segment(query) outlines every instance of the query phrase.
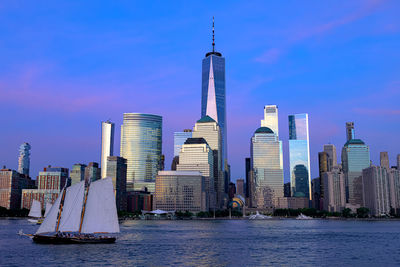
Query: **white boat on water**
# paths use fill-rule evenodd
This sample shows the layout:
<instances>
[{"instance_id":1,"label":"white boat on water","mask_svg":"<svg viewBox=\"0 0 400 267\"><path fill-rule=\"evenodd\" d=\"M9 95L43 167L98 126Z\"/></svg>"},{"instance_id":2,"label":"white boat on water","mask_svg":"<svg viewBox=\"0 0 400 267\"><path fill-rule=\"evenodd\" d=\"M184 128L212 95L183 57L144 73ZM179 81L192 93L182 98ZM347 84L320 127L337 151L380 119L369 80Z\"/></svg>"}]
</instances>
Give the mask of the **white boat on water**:
<instances>
[{"instance_id":1,"label":"white boat on water","mask_svg":"<svg viewBox=\"0 0 400 267\"><path fill-rule=\"evenodd\" d=\"M298 220L311 220L314 218L305 215L301 213L295 218Z\"/></svg>"},{"instance_id":2,"label":"white boat on water","mask_svg":"<svg viewBox=\"0 0 400 267\"><path fill-rule=\"evenodd\" d=\"M270 219L273 217L271 216L264 215L260 214L257 210L256 212L257 213L249 216L249 220L263 220Z\"/></svg>"},{"instance_id":3,"label":"white boat on water","mask_svg":"<svg viewBox=\"0 0 400 267\"><path fill-rule=\"evenodd\" d=\"M34 199L33 199L30 211L28 215L30 217L28 220L29 222L37 224L39 220L42 217L41 204L40 202Z\"/></svg>"},{"instance_id":4,"label":"white boat on water","mask_svg":"<svg viewBox=\"0 0 400 267\"><path fill-rule=\"evenodd\" d=\"M49 243L53 244L58 243L114 243L117 237L109 235L111 234L120 233L114 191L111 178L104 178L91 183L86 190L84 181L63 189L49 211L42 224L34 235L27 235L32 237L33 241L39 243Z\"/></svg>"}]
</instances>

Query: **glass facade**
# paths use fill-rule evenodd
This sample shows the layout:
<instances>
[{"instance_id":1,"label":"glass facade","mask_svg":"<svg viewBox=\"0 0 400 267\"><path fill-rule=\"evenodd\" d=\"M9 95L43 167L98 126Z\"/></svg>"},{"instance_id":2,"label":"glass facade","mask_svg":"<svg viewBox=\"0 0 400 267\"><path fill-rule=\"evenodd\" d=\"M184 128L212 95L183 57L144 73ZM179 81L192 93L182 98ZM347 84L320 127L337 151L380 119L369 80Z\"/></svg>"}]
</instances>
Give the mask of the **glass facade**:
<instances>
[{"instance_id":1,"label":"glass facade","mask_svg":"<svg viewBox=\"0 0 400 267\"><path fill-rule=\"evenodd\" d=\"M344 146L342 150L342 162L343 172L345 173L346 193L346 201L351 204L357 205L362 205L363 203L362 196L358 193L357 186L357 178L362 175L362 170L370 166L370 153L369 148L362 140L358 139L350 139Z\"/></svg>"},{"instance_id":2,"label":"glass facade","mask_svg":"<svg viewBox=\"0 0 400 267\"><path fill-rule=\"evenodd\" d=\"M220 127L222 140L222 160L223 164L222 168L225 168L225 162L227 159L227 135L226 112L226 100L225 77L225 58L221 56L221 54L217 52L209 52L202 62L202 86L201 117L208 115L216 121Z\"/></svg>"},{"instance_id":3,"label":"glass facade","mask_svg":"<svg viewBox=\"0 0 400 267\"><path fill-rule=\"evenodd\" d=\"M184 144L187 139L192 137L192 132L190 131L186 131L182 132L174 132L174 157L179 156L179 153L181 149L183 144Z\"/></svg>"},{"instance_id":4,"label":"glass facade","mask_svg":"<svg viewBox=\"0 0 400 267\"><path fill-rule=\"evenodd\" d=\"M157 176L156 181L156 190L154 196L154 203L155 209L159 209L169 211L187 211L194 212L207 211L208 209L206 199L206 195L205 180L199 171L160 171Z\"/></svg>"},{"instance_id":5,"label":"glass facade","mask_svg":"<svg viewBox=\"0 0 400 267\"><path fill-rule=\"evenodd\" d=\"M253 171L252 183L254 188L252 194L252 206L259 208L270 208L277 207L278 203L278 199L284 196L283 187L283 163L282 142L278 140L277 135L270 129L266 127L260 127L255 133L251 139L251 168Z\"/></svg>"},{"instance_id":6,"label":"glass facade","mask_svg":"<svg viewBox=\"0 0 400 267\"><path fill-rule=\"evenodd\" d=\"M308 114L301 114L289 115L289 150L290 172L291 190L292 196L297 197L305 197L311 199L311 181L310 166L309 137Z\"/></svg>"},{"instance_id":7,"label":"glass facade","mask_svg":"<svg viewBox=\"0 0 400 267\"><path fill-rule=\"evenodd\" d=\"M155 180L157 173L160 169L162 148L162 117L157 115L134 113L124 113L123 125L121 127L121 142L120 153L123 158L127 159L127 191L142 190L146 187L150 192L154 192L155 188Z\"/></svg>"}]
</instances>

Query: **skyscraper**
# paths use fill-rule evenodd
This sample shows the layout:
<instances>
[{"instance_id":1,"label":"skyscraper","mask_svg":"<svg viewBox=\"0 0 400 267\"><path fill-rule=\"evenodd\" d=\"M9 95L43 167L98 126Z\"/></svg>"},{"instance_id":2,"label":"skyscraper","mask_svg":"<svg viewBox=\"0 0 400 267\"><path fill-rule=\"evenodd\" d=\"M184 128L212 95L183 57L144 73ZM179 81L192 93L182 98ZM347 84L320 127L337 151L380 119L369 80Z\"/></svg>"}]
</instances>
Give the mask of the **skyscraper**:
<instances>
[{"instance_id":1,"label":"skyscraper","mask_svg":"<svg viewBox=\"0 0 400 267\"><path fill-rule=\"evenodd\" d=\"M224 204L224 199L226 199L225 188L225 184L224 173L222 172L221 149L222 145L221 140L221 135L220 128L217 122L209 116L206 116L197 121L193 129L193 138L204 138L212 150L213 154L213 166L214 188L214 192L216 193L217 203L217 207L222 208Z\"/></svg>"},{"instance_id":2,"label":"skyscraper","mask_svg":"<svg viewBox=\"0 0 400 267\"><path fill-rule=\"evenodd\" d=\"M346 140L348 141L355 138L354 127L354 122L346 122Z\"/></svg>"},{"instance_id":3,"label":"skyscraper","mask_svg":"<svg viewBox=\"0 0 400 267\"><path fill-rule=\"evenodd\" d=\"M162 149L162 117L157 115L134 113L124 113L123 125L121 127L121 147L120 151L121 157L127 159L127 191L142 190L146 187L150 192L154 192L155 188L155 180L157 173L160 169Z\"/></svg>"},{"instance_id":4,"label":"skyscraper","mask_svg":"<svg viewBox=\"0 0 400 267\"><path fill-rule=\"evenodd\" d=\"M264 108L264 118L265 119L261 120L261 127L267 127L271 129L277 136L279 138L278 119L278 107L275 105L266 105Z\"/></svg>"},{"instance_id":5,"label":"skyscraper","mask_svg":"<svg viewBox=\"0 0 400 267\"><path fill-rule=\"evenodd\" d=\"M85 168L88 166L84 164L74 164L71 171L70 172L71 183L72 185L84 180L85 176Z\"/></svg>"},{"instance_id":6,"label":"skyscraper","mask_svg":"<svg viewBox=\"0 0 400 267\"><path fill-rule=\"evenodd\" d=\"M311 199L311 185L310 162L309 141L309 137L308 114L301 114L289 115L289 149L290 171L291 183L292 191L291 189L292 196L297 197L305 197Z\"/></svg>"},{"instance_id":7,"label":"skyscraper","mask_svg":"<svg viewBox=\"0 0 400 267\"><path fill-rule=\"evenodd\" d=\"M117 209L121 211L127 211L126 186L126 180L127 168L126 159L116 156L109 156L107 159L108 163L107 164L107 169L106 176L112 178L112 180L115 192Z\"/></svg>"},{"instance_id":8,"label":"skyscraper","mask_svg":"<svg viewBox=\"0 0 400 267\"><path fill-rule=\"evenodd\" d=\"M383 167L384 167L388 169L390 168L389 163L389 159L388 152L380 152L380 166Z\"/></svg>"},{"instance_id":9,"label":"skyscraper","mask_svg":"<svg viewBox=\"0 0 400 267\"><path fill-rule=\"evenodd\" d=\"M213 21L213 36L212 51L207 53L202 62L202 89L201 112L201 117L208 115L216 121L220 127L222 140L222 167L225 171L225 161L227 161L227 135L226 112L226 99L225 76L225 59L221 53L215 51L214 32L214 18Z\"/></svg>"},{"instance_id":10,"label":"skyscraper","mask_svg":"<svg viewBox=\"0 0 400 267\"><path fill-rule=\"evenodd\" d=\"M213 162L214 162L212 150L204 138L188 138L185 143L182 147L179 157L179 163L177 166L177 171L199 171L205 179L205 189L206 193L207 205L210 208L215 208L214 178L213 174L214 170Z\"/></svg>"},{"instance_id":11,"label":"skyscraper","mask_svg":"<svg viewBox=\"0 0 400 267\"><path fill-rule=\"evenodd\" d=\"M190 129L184 129L183 132L174 132L174 157L179 156L180 149L187 139L192 137L192 130Z\"/></svg>"},{"instance_id":12,"label":"skyscraper","mask_svg":"<svg viewBox=\"0 0 400 267\"><path fill-rule=\"evenodd\" d=\"M102 123L102 139L101 160L101 178L105 178L107 174L107 157L109 156L113 156L114 138L114 123L113 123L108 120L109 121L103 122Z\"/></svg>"},{"instance_id":13,"label":"skyscraper","mask_svg":"<svg viewBox=\"0 0 400 267\"><path fill-rule=\"evenodd\" d=\"M400 170L400 154L398 154L397 157L397 169Z\"/></svg>"},{"instance_id":14,"label":"skyscraper","mask_svg":"<svg viewBox=\"0 0 400 267\"><path fill-rule=\"evenodd\" d=\"M30 144L25 142L25 143L22 144L19 149L19 154L20 152L18 163L18 172L29 176L30 160L30 151L31 147Z\"/></svg>"},{"instance_id":15,"label":"skyscraper","mask_svg":"<svg viewBox=\"0 0 400 267\"><path fill-rule=\"evenodd\" d=\"M369 148L362 140L358 139L352 139L346 142L342 150L342 163L343 171L345 176L346 192L346 201L353 205L363 205L362 194L362 187L361 189L358 187L363 185L359 182L360 178L361 180L362 170L370 166L370 153Z\"/></svg>"},{"instance_id":16,"label":"skyscraper","mask_svg":"<svg viewBox=\"0 0 400 267\"><path fill-rule=\"evenodd\" d=\"M337 166L337 154L335 145L331 144L325 144L323 147L323 151L327 153L328 154L329 172L333 167Z\"/></svg>"},{"instance_id":17,"label":"skyscraper","mask_svg":"<svg viewBox=\"0 0 400 267\"><path fill-rule=\"evenodd\" d=\"M322 173L321 180L324 184L323 203L323 209L332 212L340 212L344 208L346 203L345 192L345 181L343 173L338 166L334 166L329 172Z\"/></svg>"},{"instance_id":18,"label":"skyscraper","mask_svg":"<svg viewBox=\"0 0 400 267\"><path fill-rule=\"evenodd\" d=\"M85 179L85 184L87 185L91 182L101 179L101 168L99 168L99 164L96 162L89 162L88 166L85 167L85 176L84 181Z\"/></svg>"},{"instance_id":19,"label":"skyscraper","mask_svg":"<svg viewBox=\"0 0 400 267\"><path fill-rule=\"evenodd\" d=\"M391 206L390 205L390 197L389 182L388 169L384 167L380 166L372 166L362 170L362 175L363 201L363 206L369 208L371 215L377 216L381 216L383 214L389 214Z\"/></svg>"},{"instance_id":20,"label":"skyscraper","mask_svg":"<svg viewBox=\"0 0 400 267\"><path fill-rule=\"evenodd\" d=\"M258 208L266 208L270 209L278 206L278 198L282 198L284 196L283 187L283 167L282 146L282 142L278 140L277 136L269 127L260 127L255 132L251 140L250 154L251 154L252 183L251 188L252 193L251 200L252 206Z\"/></svg>"}]
</instances>

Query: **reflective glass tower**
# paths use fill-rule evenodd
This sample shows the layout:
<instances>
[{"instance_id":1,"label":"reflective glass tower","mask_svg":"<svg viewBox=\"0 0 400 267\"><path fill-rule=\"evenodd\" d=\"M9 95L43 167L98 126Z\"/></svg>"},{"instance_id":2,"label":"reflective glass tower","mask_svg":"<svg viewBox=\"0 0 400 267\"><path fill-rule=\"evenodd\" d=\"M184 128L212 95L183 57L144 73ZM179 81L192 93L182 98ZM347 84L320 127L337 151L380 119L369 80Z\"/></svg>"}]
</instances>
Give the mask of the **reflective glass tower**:
<instances>
[{"instance_id":1,"label":"reflective glass tower","mask_svg":"<svg viewBox=\"0 0 400 267\"><path fill-rule=\"evenodd\" d=\"M343 171L345 175L346 193L346 201L351 204L356 205L363 205L362 188L360 188L361 182L362 171L370 166L370 153L369 148L362 140L358 139L349 139L345 144L342 150L342 156L341 154Z\"/></svg>"},{"instance_id":2,"label":"reflective glass tower","mask_svg":"<svg viewBox=\"0 0 400 267\"><path fill-rule=\"evenodd\" d=\"M113 156L114 140L114 123L113 123L108 120L109 121L103 122L102 123L102 137L101 158L101 178L105 178L107 175L107 157L109 156Z\"/></svg>"},{"instance_id":3,"label":"reflective glass tower","mask_svg":"<svg viewBox=\"0 0 400 267\"><path fill-rule=\"evenodd\" d=\"M19 149L19 153L18 168L18 172L29 176L30 160L30 151L31 147L29 143L22 143Z\"/></svg>"},{"instance_id":4,"label":"reflective glass tower","mask_svg":"<svg viewBox=\"0 0 400 267\"><path fill-rule=\"evenodd\" d=\"M142 190L146 187L150 192L154 192L155 188L155 180L157 173L160 169L161 162L162 142L162 117L157 115L134 113L124 113L123 118L123 124L121 127L121 143L120 152L121 156L127 160L127 191Z\"/></svg>"},{"instance_id":5,"label":"reflective glass tower","mask_svg":"<svg viewBox=\"0 0 400 267\"><path fill-rule=\"evenodd\" d=\"M225 76L225 59L221 53L215 51L214 32L214 19L213 21L213 36L212 51L207 53L202 62L202 89L201 112L201 116L202 118L208 115L216 121L220 127L222 140L222 161L223 165L222 168L225 168L225 163L227 160L227 135L226 112L226 99Z\"/></svg>"},{"instance_id":6,"label":"reflective glass tower","mask_svg":"<svg viewBox=\"0 0 400 267\"><path fill-rule=\"evenodd\" d=\"M297 197L305 197L311 199L311 187L310 162L309 141L309 137L308 114L301 114L289 115L289 151L290 171L292 196Z\"/></svg>"}]
</instances>

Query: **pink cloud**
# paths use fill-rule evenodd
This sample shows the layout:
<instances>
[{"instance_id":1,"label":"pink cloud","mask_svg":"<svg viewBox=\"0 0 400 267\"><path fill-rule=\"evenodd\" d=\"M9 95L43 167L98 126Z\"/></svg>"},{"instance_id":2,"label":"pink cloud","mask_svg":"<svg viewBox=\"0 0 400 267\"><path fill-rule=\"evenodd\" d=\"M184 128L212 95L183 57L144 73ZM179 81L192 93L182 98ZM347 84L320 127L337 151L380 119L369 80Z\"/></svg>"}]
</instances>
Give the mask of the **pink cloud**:
<instances>
[{"instance_id":1,"label":"pink cloud","mask_svg":"<svg viewBox=\"0 0 400 267\"><path fill-rule=\"evenodd\" d=\"M400 115L400 109L381 109L363 108L354 108L353 110L354 112L362 115L377 116L395 116Z\"/></svg>"}]
</instances>

